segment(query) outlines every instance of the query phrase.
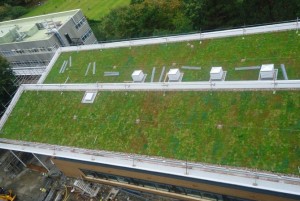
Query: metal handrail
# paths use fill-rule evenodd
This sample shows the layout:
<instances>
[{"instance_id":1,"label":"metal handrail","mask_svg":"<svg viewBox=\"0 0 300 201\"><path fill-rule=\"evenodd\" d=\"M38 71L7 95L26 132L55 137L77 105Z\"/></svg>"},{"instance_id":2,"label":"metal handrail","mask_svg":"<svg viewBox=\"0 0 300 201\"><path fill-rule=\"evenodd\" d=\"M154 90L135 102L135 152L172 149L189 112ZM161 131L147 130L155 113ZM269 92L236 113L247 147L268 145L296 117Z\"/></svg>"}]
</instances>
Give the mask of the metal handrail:
<instances>
[{"instance_id":1,"label":"metal handrail","mask_svg":"<svg viewBox=\"0 0 300 201\"><path fill-rule=\"evenodd\" d=\"M26 147L33 147L42 149L53 150L54 156L56 151L60 151L69 152L88 155L93 156L101 156L105 157L116 158L127 161L135 161L135 165L141 162L145 162L154 164L158 164L166 166L170 166L180 168L186 168L196 170L198 169L204 171L208 172L212 172L224 174L228 174L234 176L240 176L248 178L253 178L275 182L279 183L280 182L288 183L289 184L300 185L300 178L293 175L293 176L281 174L277 174L248 169L234 168L232 167L212 165L203 163L188 162L179 160L167 159L167 158L147 156L135 154L131 154L118 152L114 152L101 150L94 150L79 148L56 145L46 144L34 142L19 141L0 138L0 143L12 144L21 146Z\"/></svg>"}]
</instances>

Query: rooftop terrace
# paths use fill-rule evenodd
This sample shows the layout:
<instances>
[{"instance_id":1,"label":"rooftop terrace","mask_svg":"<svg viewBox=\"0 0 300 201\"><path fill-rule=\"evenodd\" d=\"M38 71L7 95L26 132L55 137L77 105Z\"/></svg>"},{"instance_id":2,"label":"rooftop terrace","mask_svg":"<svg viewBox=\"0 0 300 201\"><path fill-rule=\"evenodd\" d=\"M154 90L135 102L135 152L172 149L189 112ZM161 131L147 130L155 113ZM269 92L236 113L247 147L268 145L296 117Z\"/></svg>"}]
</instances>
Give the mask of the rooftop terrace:
<instances>
[{"instance_id":1,"label":"rooftop terrace","mask_svg":"<svg viewBox=\"0 0 300 201\"><path fill-rule=\"evenodd\" d=\"M10 43L25 42L30 41L43 40L48 38L53 34L49 34L49 29L57 28L58 29L66 22L75 14L80 10L73 10L71 11L62 12L58 13L55 13L33 17L24 18L15 20L0 22L0 44Z\"/></svg>"}]
</instances>

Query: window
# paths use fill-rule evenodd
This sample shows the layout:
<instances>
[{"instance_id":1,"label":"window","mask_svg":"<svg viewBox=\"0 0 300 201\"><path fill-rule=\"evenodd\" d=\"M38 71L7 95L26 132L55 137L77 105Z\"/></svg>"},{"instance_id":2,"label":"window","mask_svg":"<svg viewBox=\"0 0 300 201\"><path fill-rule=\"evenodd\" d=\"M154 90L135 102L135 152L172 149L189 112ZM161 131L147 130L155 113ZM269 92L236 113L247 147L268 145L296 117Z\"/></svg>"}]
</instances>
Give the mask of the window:
<instances>
[{"instance_id":1,"label":"window","mask_svg":"<svg viewBox=\"0 0 300 201\"><path fill-rule=\"evenodd\" d=\"M77 30L81 28L86 22L86 21L85 17L82 17L75 25L75 27Z\"/></svg>"},{"instance_id":2,"label":"window","mask_svg":"<svg viewBox=\"0 0 300 201\"><path fill-rule=\"evenodd\" d=\"M11 66L14 67L29 67L42 66L46 66L48 65L50 61L48 60L28 60L26 61L18 61L10 62Z\"/></svg>"},{"instance_id":3,"label":"window","mask_svg":"<svg viewBox=\"0 0 300 201\"><path fill-rule=\"evenodd\" d=\"M92 34L92 30L90 29L88 29L81 38L84 43Z\"/></svg>"},{"instance_id":4,"label":"window","mask_svg":"<svg viewBox=\"0 0 300 201\"><path fill-rule=\"evenodd\" d=\"M7 57L16 55L15 54L15 52L13 51L0 51L0 53L1 55Z\"/></svg>"}]
</instances>

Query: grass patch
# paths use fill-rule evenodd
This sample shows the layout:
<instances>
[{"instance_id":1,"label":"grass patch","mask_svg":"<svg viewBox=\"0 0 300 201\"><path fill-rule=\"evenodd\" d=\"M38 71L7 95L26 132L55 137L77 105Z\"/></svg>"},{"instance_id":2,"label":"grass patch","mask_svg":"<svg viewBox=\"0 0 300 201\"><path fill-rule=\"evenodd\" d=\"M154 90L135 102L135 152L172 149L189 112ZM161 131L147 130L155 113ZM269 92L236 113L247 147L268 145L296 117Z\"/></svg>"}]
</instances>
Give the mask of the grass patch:
<instances>
[{"instance_id":1,"label":"grass patch","mask_svg":"<svg viewBox=\"0 0 300 201\"><path fill-rule=\"evenodd\" d=\"M300 37L293 31L288 31L246 36L244 40L242 37L233 37L220 39L206 40L199 44L199 41L153 45L128 48L122 48L76 52L62 53L44 83L63 83L69 75L71 83L119 82L130 81L132 72L136 69L141 69L148 74L146 82L150 82L152 68L156 66L156 72L154 81L158 81L163 66L166 66L166 71L171 68L179 68L182 66L201 66L202 70L182 70L184 73L183 81L209 81L209 72L212 66L223 66L224 70L228 70L226 80L258 80L259 70L241 71L235 71L234 68L244 66L259 66L262 64L274 63L276 68L278 68L278 79L283 79L282 72L280 68L281 63L285 64L289 79L300 79L300 73L299 69L300 63ZM67 69L64 74L58 74L63 61L69 58L72 55L73 62L73 66ZM92 71L85 77L85 73L88 63L97 61L97 71L95 75L92 75ZM104 71L116 71L120 72L120 77L103 77Z\"/></svg>"},{"instance_id":2,"label":"grass patch","mask_svg":"<svg viewBox=\"0 0 300 201\"><path fill-rule=\"evenodd\" d=\"M296 91L278 91L275 95L270 92L214 92L211 96L210 92L166 92L166 95L162 92L99 92L93 104L84 104L80 103L85 92L31 92L27 91L23 94L2 130L2 137L12 139L96 149L160 156L185 160L235 166L239 166L284 173L297 174L298 170L300 154L300 93Z\"/></svg>"},{"instance_id":3,"label":"grass patch","mask_svg":"<svg viewBox=\"0 0 300 201\"><path fill-rule=\"evenodd\" d=\"M47 14L51 13L64 11L76 9L81 9L86 17L89 19L94 20L98 20L100 19L109 13L112 9L117 7L129 5L130 1L131 0L46 0L41 6L37 6L35 7L27 14L23 17L29 17L39 15Z\"/></svg>"}]
</instances>

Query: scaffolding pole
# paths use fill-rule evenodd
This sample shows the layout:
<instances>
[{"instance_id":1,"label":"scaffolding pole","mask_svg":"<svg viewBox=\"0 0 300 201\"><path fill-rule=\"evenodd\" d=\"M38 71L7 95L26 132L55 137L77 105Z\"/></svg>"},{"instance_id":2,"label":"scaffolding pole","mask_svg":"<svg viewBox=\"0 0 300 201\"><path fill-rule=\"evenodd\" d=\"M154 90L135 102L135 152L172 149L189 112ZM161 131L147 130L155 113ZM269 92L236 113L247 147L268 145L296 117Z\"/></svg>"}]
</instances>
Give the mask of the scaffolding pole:
<instances>
[{"instance_id":1,"label":"scaffolding pole","mask_svg":"<svg viewBox=\"0 0 300 201\"><path fill-rule=\"evenodd\" d=\"M11 150L9 150L11 154L13 154L20 163L26 168L27 168L27 166L15 153Z\"/></svg>"},{"instance_id":2,"label":"scaffolding pole","mask_svg":"<svg viewBox=\"0 0 300 201\"><path fill-rule=\"evenodd\" d=\"M40 163L49 173L50 171L44 163L33 153L32 154Z\"/></svg>"}]
</instances>

